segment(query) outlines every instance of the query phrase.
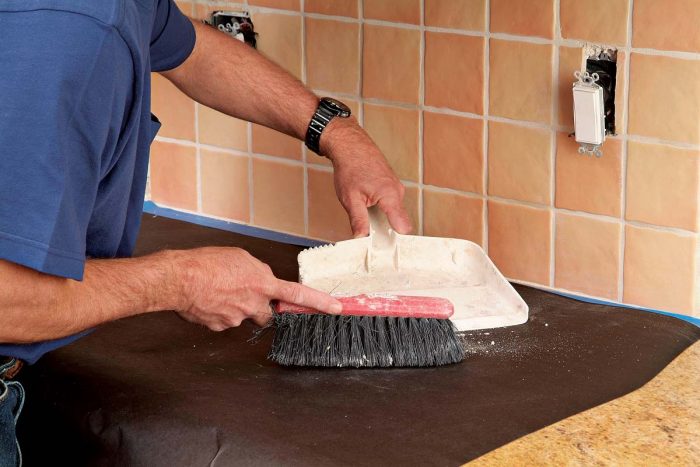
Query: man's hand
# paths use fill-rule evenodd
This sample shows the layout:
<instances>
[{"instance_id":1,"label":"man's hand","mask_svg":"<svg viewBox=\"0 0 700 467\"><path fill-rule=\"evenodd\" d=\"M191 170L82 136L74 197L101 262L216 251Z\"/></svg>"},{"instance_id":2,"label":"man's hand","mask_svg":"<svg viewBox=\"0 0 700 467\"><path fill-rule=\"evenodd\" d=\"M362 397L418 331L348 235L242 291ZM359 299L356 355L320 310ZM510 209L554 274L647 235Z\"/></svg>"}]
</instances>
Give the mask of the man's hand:
<instances>
[{"instance_id":1,"label":"man's hand","mask_svg":"<svg viewBox=\"0 0 700 467\"><path fill-rule=\"evenodd\" d=\"M335 189L339 199L349 216L353 235L359 237L368 235L369 229L368 207L376 205L385 213L391 225L396 232L407 235L413 228L403 205L404 187L394 173L383 155L365 131L359 126L354 118L343 119L335 117L325 130L321 138L321 152L333 161Z\"/></svg>"},{"instance_id":2,"label":"man's hand","mask_svg":"<svg viewBox=\"0 0 700 467\"><path fill-rule=\"evenodd\" d=\"M220 331L233 327L239 326L242 321L249 318L261 326L265 325L271 317L270 301L276 299L312 308L327 313L339 313L342 309L340 302L325 293L310 288L297 283L284 281L276 278L268 265L259 261L244 250L237 248L209 247L179 252L175 264L179 274L184 302L178 307L181 316L189 321L202 324L215 331Z\"/></svg>"}]
</instances>

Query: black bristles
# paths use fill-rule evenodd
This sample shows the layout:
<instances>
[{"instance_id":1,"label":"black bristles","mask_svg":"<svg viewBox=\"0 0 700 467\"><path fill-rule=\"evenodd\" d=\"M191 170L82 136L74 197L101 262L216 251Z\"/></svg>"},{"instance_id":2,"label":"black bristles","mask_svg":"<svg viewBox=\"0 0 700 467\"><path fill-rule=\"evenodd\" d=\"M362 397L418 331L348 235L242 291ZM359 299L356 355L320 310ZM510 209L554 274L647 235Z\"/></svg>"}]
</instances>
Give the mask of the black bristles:
<instances>
[{"instance_id":1,"label":"black bristles","mask_svg":"<svg viewBox=\"0 0 700 467\"><path fill-rule=\"evenodd\" d=\"M316 314L275 313L272 325L275 329L275 335L268 358L282 365L290 366L341 367L414 367L436 366L460 362L464 357L464 352L451 321L446 319L378 317L364 316L360 317Z\"/></svg>"}]
</instances>

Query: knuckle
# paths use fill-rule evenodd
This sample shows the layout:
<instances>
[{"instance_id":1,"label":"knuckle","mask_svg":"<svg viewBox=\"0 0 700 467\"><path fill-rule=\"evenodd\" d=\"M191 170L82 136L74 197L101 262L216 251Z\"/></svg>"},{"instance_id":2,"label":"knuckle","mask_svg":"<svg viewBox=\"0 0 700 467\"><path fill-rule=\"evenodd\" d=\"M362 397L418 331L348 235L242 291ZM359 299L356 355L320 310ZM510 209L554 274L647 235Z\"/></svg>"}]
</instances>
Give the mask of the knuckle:
<instances>
[{"instance_id":1,"label":"knuckle","mask_svg":"<svg viewBox=\"0 0 700 467\"><path fill-rule=\"evenodd\" d=\"M406 190L406 187L402 184L399 181L398 186L398 188L397 189L400 197L403 198L405 194Z\"/></svg>"}]
</instances>

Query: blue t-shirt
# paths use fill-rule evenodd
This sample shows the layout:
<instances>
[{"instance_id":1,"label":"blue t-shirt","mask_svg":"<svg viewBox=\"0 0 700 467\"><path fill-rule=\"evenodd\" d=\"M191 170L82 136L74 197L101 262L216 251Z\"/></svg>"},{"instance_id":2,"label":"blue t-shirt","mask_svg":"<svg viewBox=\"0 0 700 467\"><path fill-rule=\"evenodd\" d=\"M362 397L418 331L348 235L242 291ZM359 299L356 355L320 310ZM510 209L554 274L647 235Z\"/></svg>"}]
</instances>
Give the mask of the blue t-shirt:
<instances>
[{"instance_id":1,"label":"blue t-shirt","mask_svg":"<svg viewBox=\"0 0 700 467\"><path fill-rule=\"evenodd\" d=\"M0 1L0 258L52 275L81 281L86 258L126 257L131 255L140 226L150 145L160 125L150 112L150 73L174 68L186 59L194 47L195 33L192 25L171 0L23 0L19 1ZM80 337L73 336L64 339L25 345L0 345L0 355L17 357L32 363L45 353Z\"/></svg>"}]
</instances>

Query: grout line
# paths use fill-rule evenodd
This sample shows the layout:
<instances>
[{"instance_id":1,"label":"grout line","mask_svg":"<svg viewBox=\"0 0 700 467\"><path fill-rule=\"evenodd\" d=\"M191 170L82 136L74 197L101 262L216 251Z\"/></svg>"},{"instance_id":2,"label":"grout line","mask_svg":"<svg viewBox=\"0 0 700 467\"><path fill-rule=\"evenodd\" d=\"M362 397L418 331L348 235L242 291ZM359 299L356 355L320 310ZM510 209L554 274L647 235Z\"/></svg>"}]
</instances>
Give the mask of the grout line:
<instances>
[{"instance_id":1,"label":"grout line","mask_svg":"<svg viewBox=\"0 0 700 467\"><path fill-rule=\"evenodd\" d=\"M246 130L247 131L248 159L248 174L249 196L249 220L252 225L255 219L254 210L254 188L253 165L253 161L252 156L253 152L252 143L252 123L248 122Z\"/></svg>"},{"instance_id":2,"label":"grout line","mask_svg":"<svg viewBox=\"0 0 700 467\"><path fill-rule=\"evenodd\" d=\"M308 154L306 146L302 144L302 160L301 160L303 179L303 227L305 236L309 236L309 188L308 165ZM301 34L302 48L301 52L302 66L301 70L302 74L302 82L305 86L308 80L307 71L308 62L306 42L306 23L305 0L300 0L300 10L302 15L301 28Z\"/></svg>"},{"instance_id":3,"label":"grout line","mask_svg":"<svg viewBox=\"0 0 700 467\"><path fill-rule=\"evenodd\" d=\"M360 21L358 27L358 80L357 84L356 95L349 96L353 99L358 101L358 121L364 129L364 106L363 93L364 51L364 25L362 21ZM360 19L364 16L363 1L361 0L357 0L358 16Z\"/></svg>"},{"instance_id":4,"label":"grout line","mask_svg":"<svg viewBox=\"0 0 700 467\"><path fill-rule=\"evenodd\" d=\"M195 140L196 168L196 183L197 205L197 211L202 213L202 195L203 185L201 164L201 149L199 143L199 104L193 101L194 109Z\"/></svg>"},{"instance_id":5,"label":"grout line","mask_svg":"<svg viewBox=\"0 0 700 467\"><path fill-rule=\"evenodd\" d=\"M556 268L556 241L557 229L555 204L556 190L556 165L557 143L557 132L555 128L554 132L550 130L550 201L550 256L549 285L555 288ZM559 77L560 47L555 44L552 46L551 95L551 124L556 127L558 125L559 115L558 111L559 103ZM555 42L560 39L561 35L560 8L560 0L555 0L554 3L554 26L555 30L554 32Z\"/></svg>"},{"instance_id":6,"label":"grout line","mask_svg":"<svg viewBox=\"0 0 700 467\"><path fill-rule=\"evenodd\" d=\"M490 43L491 39L490 24L490 0L485 3L484 34L484 55L483 102L483 131L482 135L483 141L483 171L482 175L483 185L482 190L485 196L483 201L482 218L482 245L485 252L488 256L489 246L489 205L488 200L489 190L488 186L489 180L489 134L490 126L489 122L490 114Z\"/></svg>"},{"instance_id":7,"label":"grout line","mask_svg":"<svg viewBox=\"0 0 700 467\"><path fill-rule=\"evenodd\" d=\"M619 247L618 271L617 286L617 298L620 302L624 300L624 269L626 242L627 224L626 220L627 186L627 175L629 139L629 107L630 85L630 71L632 55L629 51L625 52L624 77L624 94L623 101L624 105L623 124L624 133L627 138L622 141L620 195L620 215L621 231ZM626 48L631 50L632 42L632 37L634 0L629 0L628 5L627 27Z\"/></svg>"},{"instance_id":8,"label":"grout line","mask_svg":"<svg viewBox=\"0 0 700 467\"><path fill-rule=\"evenodd\" d=\"M422 235L425 229L424 222L424 199L423 201L424 186L424 111L419 109L418 114L418 199L417 203L418 215L417 224L416 228L419 235ZM420 24L421 30L420 39L419 62L419 106L424 109L425 107L425 60L426 44L425 21L425 0L420 0Z\"/></svg>"}]
</instances>

